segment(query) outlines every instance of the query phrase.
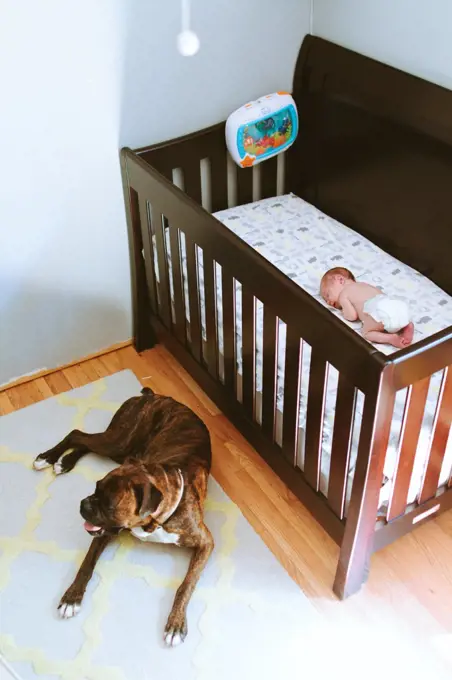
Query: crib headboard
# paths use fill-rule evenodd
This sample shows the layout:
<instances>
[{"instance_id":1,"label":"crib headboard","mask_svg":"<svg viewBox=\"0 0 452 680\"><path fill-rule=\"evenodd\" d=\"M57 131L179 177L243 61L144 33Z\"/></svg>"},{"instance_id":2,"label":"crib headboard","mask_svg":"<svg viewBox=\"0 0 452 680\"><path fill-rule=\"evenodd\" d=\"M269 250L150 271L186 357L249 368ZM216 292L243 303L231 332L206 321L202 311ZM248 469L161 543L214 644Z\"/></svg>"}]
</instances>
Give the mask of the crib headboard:
<instances>
[{"instance_id":1,"label":"crib headboard","mask_svg":"<svg viewBox=\"0 0 452 680\"><path fill-rule=\"evenodd\" d=\"M299 111L300 129L298 138L287 157L287 188L362 234L399 259L424 274L452 295L452 92L316 37L307 36L301 47L294 76L293 93Z\"/></svg>"}]
</instances>

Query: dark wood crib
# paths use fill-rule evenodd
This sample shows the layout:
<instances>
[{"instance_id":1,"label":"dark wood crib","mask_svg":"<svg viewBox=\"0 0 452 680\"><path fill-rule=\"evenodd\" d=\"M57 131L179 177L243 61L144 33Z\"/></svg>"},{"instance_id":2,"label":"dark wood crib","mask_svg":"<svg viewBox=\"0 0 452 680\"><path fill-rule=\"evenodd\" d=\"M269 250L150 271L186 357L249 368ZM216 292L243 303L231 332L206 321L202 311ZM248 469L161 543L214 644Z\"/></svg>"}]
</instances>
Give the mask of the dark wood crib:
<instances>
[{"instance_id":1,"label":"dark wood crib","mask_svg":"<svg viewBox=\"0 0 452 680\"><path fill-rule=\"evenodd\" d=\"M452 419L452 327L387 357L378 351L210 214L231 206L291 191L369 239L390 254L421 272L452 296L452 92L322 40L307 35L301 47L294 76L293 91L300 117L299 138L287 153L248 170L232 166L224 144L224 123L181 138L139 150L122 149L121 156L131 255L135 346L140 352L160 341L167 347L306 506L341 548L334 589L341 599L357 591L366 578L371 553L452 506L452 479L439 489L439 478ZM407 506L408 491L431 374L443 370L427 463L418 502ZM392 494L383 517L376 516L396 392L408 387ZM329 364L339 371L328 490L324 495L319 488L326 377ZM296 467L301 350L305 342L311 346L304 468ZM276 443L277 319L287 324L282 439ZM350 504L346 513L345 506L351 437L358 389L364 394L364 406ZM256 300L264 305L261 416L256 418ZM234 281L242 285L242 371L238 377L236 360ZM219 366L217 286L222 290L222 371ZM205 337L203 341L200 306L199 257L204 269ZM184 294L181 236L185 247L188 303Z\"/></svg>"}]
</instances>

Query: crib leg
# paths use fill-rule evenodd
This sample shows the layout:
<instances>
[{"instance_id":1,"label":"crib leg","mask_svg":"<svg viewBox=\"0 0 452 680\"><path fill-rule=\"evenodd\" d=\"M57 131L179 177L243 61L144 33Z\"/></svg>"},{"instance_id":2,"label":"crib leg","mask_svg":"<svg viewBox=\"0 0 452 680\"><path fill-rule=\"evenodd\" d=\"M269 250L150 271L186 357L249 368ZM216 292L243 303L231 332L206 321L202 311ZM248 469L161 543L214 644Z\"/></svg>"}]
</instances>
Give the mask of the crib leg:
<instances>
[{"instance_id":1,"label":"crib leg","mask_svg":"<svg viewBox=\"0 0 452 680\"><path fill-rule=\"evenodd\" d=\"M360 548L358 546L352 555L343 554L342 548L341 553L334 581L333 590L335 594L340 600L344 600L352 595L356 594L367 581L369 573L371 551Z\"/></svg>"}]
</instances>

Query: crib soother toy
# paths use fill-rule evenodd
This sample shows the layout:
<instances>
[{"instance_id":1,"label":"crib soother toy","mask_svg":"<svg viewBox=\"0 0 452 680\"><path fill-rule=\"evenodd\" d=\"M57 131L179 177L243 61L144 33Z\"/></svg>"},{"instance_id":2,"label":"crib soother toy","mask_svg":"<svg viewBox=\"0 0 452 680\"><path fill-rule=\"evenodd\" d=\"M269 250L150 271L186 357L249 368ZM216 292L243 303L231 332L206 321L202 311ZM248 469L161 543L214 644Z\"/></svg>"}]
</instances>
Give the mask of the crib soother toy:
<instances>
[{"instance_id":1,"label":"crib soother toy","mask_svg":"<svg viewBox=\"0 0 452 680\"><path fill-rule=\"evenodd\" d=\"M260 98L239 108L228 117L225 130L227 147L234 161L242 167L250 167L286 150L292 145L296 138L298 131L298 116L295 103L291 95L285 92L277 92Z\"/></svg>"}]
</instances>

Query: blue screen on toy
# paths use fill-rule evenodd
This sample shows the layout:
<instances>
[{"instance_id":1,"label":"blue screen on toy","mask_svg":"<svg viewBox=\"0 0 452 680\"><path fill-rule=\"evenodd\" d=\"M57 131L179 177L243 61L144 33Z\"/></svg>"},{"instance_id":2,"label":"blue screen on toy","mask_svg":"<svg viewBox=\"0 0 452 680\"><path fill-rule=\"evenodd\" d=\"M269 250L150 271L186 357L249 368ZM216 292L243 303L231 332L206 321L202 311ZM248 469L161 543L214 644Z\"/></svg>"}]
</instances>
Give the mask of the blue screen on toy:
<instances>
[{"instance_id":1,"label":"blue screen on toy","mask_svg":"<svg viewBox=\"0 0 452 680\"><path fill-rule=\"evenodd\" d=\"M298 131L298 118L294 107L292 104L272 114L243 125L239 127L237 134L237 146L239 153L242 158L247 154L251 156L255 156L261 160L282 151L293 142L297 135Z\"/></svg>"}]
</instances>

